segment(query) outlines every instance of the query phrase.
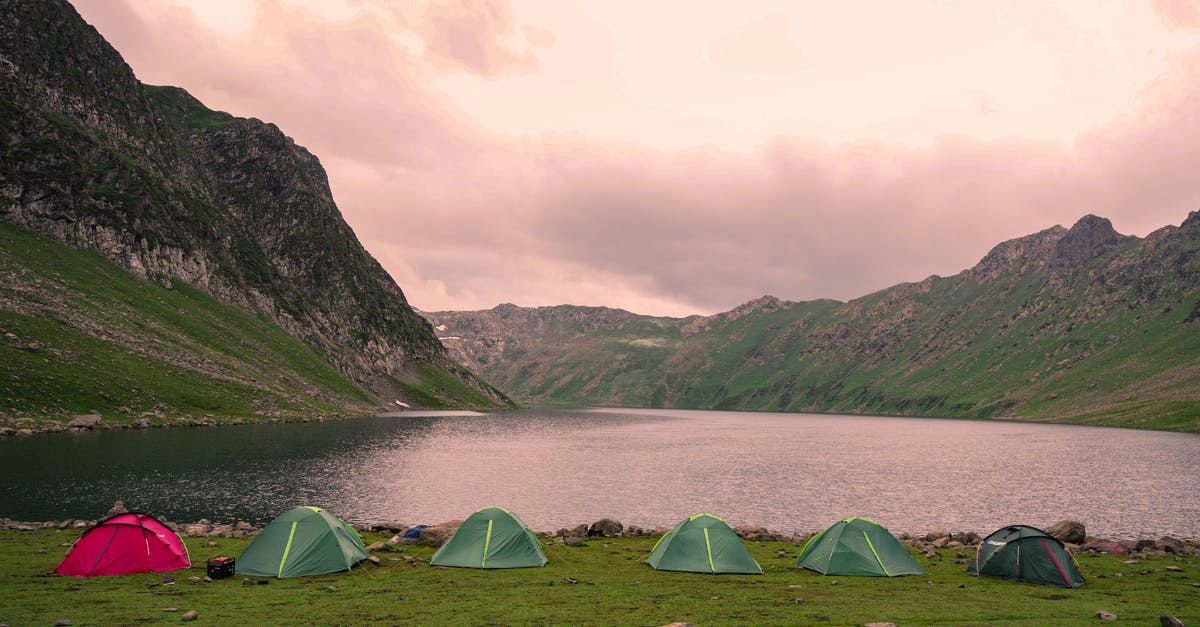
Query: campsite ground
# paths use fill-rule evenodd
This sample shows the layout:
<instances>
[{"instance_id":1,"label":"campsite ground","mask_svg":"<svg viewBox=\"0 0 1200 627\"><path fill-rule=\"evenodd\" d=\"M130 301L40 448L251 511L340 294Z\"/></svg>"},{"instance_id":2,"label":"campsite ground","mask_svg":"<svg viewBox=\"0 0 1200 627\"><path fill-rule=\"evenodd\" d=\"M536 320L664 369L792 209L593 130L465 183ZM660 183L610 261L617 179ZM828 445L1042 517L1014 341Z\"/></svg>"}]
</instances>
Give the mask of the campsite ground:
<instances>
[{"instance_id":1,"label":"campsite ground","mask_svg":"<svg viewBox=\"0 0 1200 627\"><path fill-rule=\"evenodd\" d=\"M207 557L240 554L250 539L212 538L186 538L194 567L172 573L177 583L164 586L162 574L80 579L50 575L78 531L47 529L36 531L0 531L0 625L50 624L65 619L76 625L123 625L179 622L184 612L196 609L199 622L213 624L502 624L659 625L681 620L697 624L862 624L877 620L900 624L1074 624L1095 621L1098 610L1115 613L1123 623L1158 624L1160 615L1176 616L1188 624L1200 624L1200 557L1151 556L1127 565L1125 556L1081 555L1077 559L1088 584L1072 591L968 576L958 550L942 549L939 561L914 554L928 574L890 579L823 576L794 567L801 544L777 542L746 543L765 572L760 576L728 575L717 576L653 571L643 561L657 537L593 539L584 547L546 546L549 563L543 568L497 571L431 567L426 563L434 549L412 546L376 552L382 564L324 576L269 581L267 585L244 585L241 575L208 583L188 579L203 576ZM368 533L364 538L369 543L386 537ZM405 557L423 559L410 565Z\"/></svg>"}]
</instances>

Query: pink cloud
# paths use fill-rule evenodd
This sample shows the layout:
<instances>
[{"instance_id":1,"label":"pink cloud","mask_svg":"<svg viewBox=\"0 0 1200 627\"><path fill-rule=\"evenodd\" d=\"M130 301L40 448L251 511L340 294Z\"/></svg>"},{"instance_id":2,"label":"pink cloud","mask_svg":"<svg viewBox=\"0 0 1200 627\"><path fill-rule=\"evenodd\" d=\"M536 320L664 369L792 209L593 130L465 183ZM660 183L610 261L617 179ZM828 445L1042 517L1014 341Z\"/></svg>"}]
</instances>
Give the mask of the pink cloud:
<instances>
[{"instance_id":1,"label":"pink cloud","mask_svg":"<svg viewBox=\"0 0 1200 627\"><path fill-rule=\"evenodd\" d=\"M510 139L479 127L432 86L446 72L471 72L493 79L537 70L537 49L554 44L554 33L518 28L506 3L488 3L484 12L458 4L435 4L425 13L404 5L361 3L370 10L336 21L281 3L262 3L247 33L215 33L184 9L134 10L121 1L76 0L76 4L147 82L181 85L212 107L273 122L323 160L341 210L369 250L391 271L414 305L427 310L485 308L499 303L611 305L642 313L679 315L722 311L767 292L791 300L856 297L893 284L964 270L999 242L1094 213L1111 218L1119 231L1141 234L1181 219L1200 206L1200 180L1193 171L1200 158L1200 58L1194 53L1157 82L1132 112L1070 142L942 137L919 149L861 140L836 146L778 136L751 154L727 153L715 147L668 151L571 133ZM398 31L419 38L423 46L411 46L395 36Z\"/></svg>"}]
</instances>

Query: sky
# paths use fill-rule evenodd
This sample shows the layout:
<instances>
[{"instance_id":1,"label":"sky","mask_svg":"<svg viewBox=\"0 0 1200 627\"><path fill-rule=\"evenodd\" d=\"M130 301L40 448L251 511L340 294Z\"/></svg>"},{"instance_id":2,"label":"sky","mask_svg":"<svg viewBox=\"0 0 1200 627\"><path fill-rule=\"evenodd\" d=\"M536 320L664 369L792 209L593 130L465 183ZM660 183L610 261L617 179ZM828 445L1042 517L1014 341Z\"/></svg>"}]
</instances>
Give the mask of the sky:
<instances>
[{"instance_id":1,"label":"sky","mask_svg":"<svg viewBox=\"0 0 1200 627\"><path fill-rule=\"evenodd\" d=\"M212 109L271 122L319 158L327 171L335 201L364 246L396 280L413 306L426 311L488 309L498 304L611 306L649 315L713 314L769 293L785 300L852 299L892 285L966 270L998 243L1093 214L1108 218L1121 233L1140 236L1185 219L1200 201L1200 0L898 0L751 0L738 2L519 0L71 0L79 12L119 51L143 83L182 86Z\"/></svg>"}]
</instances>

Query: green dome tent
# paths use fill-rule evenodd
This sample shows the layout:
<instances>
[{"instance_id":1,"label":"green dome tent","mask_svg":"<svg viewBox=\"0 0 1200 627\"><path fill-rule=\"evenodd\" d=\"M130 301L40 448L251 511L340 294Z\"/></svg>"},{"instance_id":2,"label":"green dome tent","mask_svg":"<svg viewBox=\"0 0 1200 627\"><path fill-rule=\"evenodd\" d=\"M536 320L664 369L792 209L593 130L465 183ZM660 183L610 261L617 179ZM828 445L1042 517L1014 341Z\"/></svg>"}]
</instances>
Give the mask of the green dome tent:
<instances>
[{"instance_id":1,"label":"green dome tent","mask_svg":"<svg viewBox=\"0 0 1200 627\"><path fill-rule=\"evenodd\" d=\"M866 518L852 517L836 523L810 540L800 554L797 565L823 574L877 576L896 576L914 574L924 574L924 570L920 567L902 544L884 528L877 523Z\"/></svg>"},{"instance_id":2,"label":"green dome tent","mask_svg":"<svg viewBox=\"0 0 1200 627\"><path fill-rule=\"evenodd\" d=\"M544 566L547 560L534 533L511 512L503 508L493 506L481 509L472 514L455 533L431 558L430 565L494 569Z\"/></svg>"},{"instance_id":3,"label":"green dome tent","mask_svg":"<svg viewBox=\"0 0 1200 627\"><path fill-rule=\"evenodd\" d=\"M646 561L653 569L662 570L719 574L723 573L742 574L761 574L762 570L733 530L719 517L704 513L694 515L684 520L659 540Z\"/></svg>"},{"instance_id":4,"label":"green dome tent","mask_svg":"<svg viewBox=\"0 0 1200 627\"><path fill-rule=\"evenodd\" d=\"M369 558L357 533L344 522L324 509L302 505L280 515L264 528L236 560L235 573L254 576L287 578L349 570L353 565Z\"/></svg>"},{"instance_id":5,"label":"green dome tent","mask_svg":"<svg viewBox=\"0 0 1200 627\"><path fill-rule=\"evenodd\" d=\"M1014 581L1070 588L1081 587L1085 582L1068 551L1059 540L1038 529L1023 525L1014 525L997 530L981 542L975 559L966 571L971 574Z\"/></svg>"}]
</instances>

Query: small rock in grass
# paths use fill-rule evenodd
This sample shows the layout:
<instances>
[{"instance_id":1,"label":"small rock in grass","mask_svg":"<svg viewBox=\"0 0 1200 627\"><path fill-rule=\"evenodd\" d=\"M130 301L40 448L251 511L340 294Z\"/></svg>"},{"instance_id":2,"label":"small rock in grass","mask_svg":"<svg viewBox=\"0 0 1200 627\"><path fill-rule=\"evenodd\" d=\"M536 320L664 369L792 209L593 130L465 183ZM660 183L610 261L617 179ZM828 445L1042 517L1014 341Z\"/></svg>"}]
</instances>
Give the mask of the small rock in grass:
<instances>
[{"instance_id":1,"label":"small rock in grass","mask_svg":"<svg viewBox=\"0 0 1200 627\"><path fill-rule=\"evenodd\" d=\"M787 554L785 550L780 550L778 551L777 552L777 556L781 558L786 558Z\"/></svg>"},{"instance_id":2,"label":"small rock in grass","mask_svg":"<svg viewBox=\"0 0 1200 627\"><path fill-rule=\"evenodd\" d=\"M1106 611L1101 610L1101 611L1096 612L1095 616L1099 619L1109 621L1114 621L1118 620L1118 616L1116 614Z\"/></svg>"},{"instance_id":3,"label":"small rock in grass","mask_svg":"<svg viewBox=\"0 0 1200 627\"><path fill-rule=\"evenodd\" d=\"M196 620L198 617L198 612L195 610L190 610L181 615L181 621L185 621L184 622Z\"/></svg>"},{"instance_id":4,"label":"small rock in grass","mask_svg":"<svg viewBox=\"0 0 1200 627\"><path fill-rule=\"evenodd\" d=\"M896 627L895 623L889 622L873 622L869 623L865 623L864 627Z\"/></svg>"},{"instance_id":5,"label":"small rock in grass","mask_svg":"<svg viewBox=\"0 0 1200 627\"><path fill-rule=\"evenodd\" d=\"M803 602L803 598L801 597L797 597L793 599L793 603L798 604L799 604Z\"/></svg>"},{"instance_id":6,"label":"small rock in grass","mask_svg":"<svg viewBox=\"0 0 1200 627\"><path fill-rule=\"evenodd\" d=\"M339 589L335 586L330 585L330 586L327 587L327 590L331 592L336 591Z\"/></svg>"},{"instance_id":7,"label":"small rock in grass","mask_svg":"<svg viewBox=\"0 0 1200 627\"><path fill-rule=\"evenodd\" d=\"M1129 559L1131 560L1126 560L1122 562L1123 564L1128 565L1132 565L1140 563L1140 561L1135 559Z\"/></svg>"},{"instance_id":8,"label":"small rock in grass","mask_svg":"<svg viewBox=\"0 0 1200 627\"><path fill-rule=\"evenodd\" d=\"M162 582L165 584L174 583L176 580L174 576L165 573L162 577Z\"/></svg>"},{"instance_id":9,"label":"small rock in grass","mask_svg":"<svg viewBox=\"0 0 1200 627\"><path fill-rule=\"evenodd\" d=\"M252 579L248 578L244 578L242 582L244 586L249 586L254 585L254 581Z\"/></svg>"},{"instance_id":10,"label":"small rock in grass","mask_svg":"<svg viewBox=\"0 0 1200 627\"><path fill-rule=\"evenodd\" d=\"M958 588L963 589L965 589L965 584L960 584L959 583Z\"/></svg>"},{"instance_id":11,"label":"small rock in grass","mask_svg":"<svg viewBox=\"0 0 1200 627\"><path fill-rule=\"evenodd\" d=\"M212 547L218 546L217 542L212 540L208 540L207 542L206 540L206 545Z\"/></svg>"},{"instance_id":12,"label":"small rock in grass","mask_svg":"<svg viewBox=\"0 0 1200 627\"><path fill-rule=\"evenodd\" d=\"M379 565L381 564L381 560L376 556L372 555L373 556L369 556L367 561L375 565Z\"/></svg>"},{"instance_id":13,"label":"small rock in grass","mask_svg":"<svg viewBox=\"0 0 1200 627\"><path fill-rule=\"evenodd\" d=\"M668 624L661 626L663 627L694 627L693 623L681 622L675 622Z\"/></svg>"},{"instance_id":14,"label":"small rock in grass","mask_svg":"<svg viewBox=\"0 0 1200 627\"><path fill-rule=\"evenodd\" d=\"M211 583L213 580L211 577L206 575L203 579L203 581L207 583Z\"/></svg>"},{"instance_id":15,"label":"small rock in grass","mask_svg":"<svg viewBox=\"0 0 1200 627\"><path fill-rule=\"evenodd\" d=\"M72 621L68 619L63 619L55 622L54 625L56 627L68 627L73 625Z\"/></svg>"},{"instance_id":16,"label":"small rock in grass","mask_svg":"<svg viewBox=\"0 0 1200 627\"><path fill-rule=\"evenodd\" d=\"M266 585L270 583L269 579L263 578L257 581L258 586L259 585Z\"/></svg>"},{"instance_id":17,"label":"small rock in grass","mask_svg":"<svg viewBox=\"0 0 1200 627\"><path fill-rule=\"evenodd\" d=\"M1183 570L1180 566L1171 565L1166 567L1166 570L1172 572L1183 572Z\"/></svg>"},{"instance_id":18,"label":"small rock in grass","mask_svg":"<svg viewBox=\"0 0 1200 627\"><path fill-rule=\"evenodd\" d=\"M834 585L835 586L840 584L841 583L837 580L832 580L830 583L830 585Z\"/></svg>"},{"instance_id":19,"label":"small rock in grass","mask_svg":"<svg viewBox=\"0 0 1200 627\"><path fill-rule=\"evenodd\" d=\"M377 541L365 547L366 551L375 551L384 549L387 545L381 541Z\"/></svg>"},{"instance_id":20,"label":"small rock in grass","mask_svg":"<svg viewBox=\"0 0 1200 627\"><path fill-rule=\"evenodd\" d=\"M193 583L197 583L201 581L201 578L197 576L192 576L188 578L189 581Z\"/></svg>"},{"instance_id":21,"label":"small rock in grass","mask_svg":"<svg viewBox=\"0 0 1200 627\"><path fill-rule=\"evenodd\" d=\"M1185 623L1178 618L1173 616L1163 615L1159 618L1161 627L1185 627Z\"/></svg>"},{"instance_id":22,"label":"small rock in grass","mask_svg":"<svg viewBox=\"0 0 1200 627\"><path fill-rule=\"evenodd\" d=\"M178 608L174 607L170 607L168 608L163 608L162 611L165 612L177 612Z\"/></svg>"},{"instance_id":23,"label":"small rock in grass","mask_svg":"<svg viewBox=\"0 0 1200 627\"><path fill-rule=\"evenodd\" d=\"M576 584L580 581L578 579L571 577L565 577L563 581L569 584Z\"/></svg>"}]
</instances>

